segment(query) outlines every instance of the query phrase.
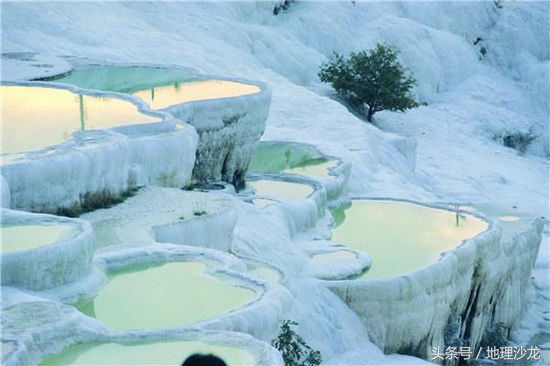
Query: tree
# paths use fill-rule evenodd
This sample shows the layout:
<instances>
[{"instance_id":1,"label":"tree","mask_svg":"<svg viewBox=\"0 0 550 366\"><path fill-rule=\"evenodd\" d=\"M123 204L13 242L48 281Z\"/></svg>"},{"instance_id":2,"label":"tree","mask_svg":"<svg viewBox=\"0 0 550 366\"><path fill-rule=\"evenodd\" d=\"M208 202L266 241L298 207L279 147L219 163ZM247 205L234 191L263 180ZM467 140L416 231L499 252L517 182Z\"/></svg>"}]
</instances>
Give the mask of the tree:
<instances>
[{"instance_id":1,"label":"tree","mask_svg":"<svg viewBox=\"0 0 550 366\"><path fill-rule=\"evenodd\" d=\"M321 81L330 83L339 95L355 109L362 113L366 113L367 120L372 123L372 117L376 112L384 110L397 111L404 111L419 105L409 94L416 81L412 76L406 76L406 70L397 59L399 51L393 47L378 43L375 49L353 53L347 58L335 52L328 63L321 65L318 75Z\"/></svg>"},{"instance_id":2,"label":"tree","mask_svg":"<svg viewBox=\"0 0 550 366\"><path fill-rule=\"evenodd\" d=\"M322 364L322 358L320 352L311 348L303 339L300 335L296 334L291 328L291 326L299 324L290 320L283 320L281 324L280 331L276 338L272 340L271 344L281 352L285 365L286 366L314 366Z\"/></svg>"}]
</instances>

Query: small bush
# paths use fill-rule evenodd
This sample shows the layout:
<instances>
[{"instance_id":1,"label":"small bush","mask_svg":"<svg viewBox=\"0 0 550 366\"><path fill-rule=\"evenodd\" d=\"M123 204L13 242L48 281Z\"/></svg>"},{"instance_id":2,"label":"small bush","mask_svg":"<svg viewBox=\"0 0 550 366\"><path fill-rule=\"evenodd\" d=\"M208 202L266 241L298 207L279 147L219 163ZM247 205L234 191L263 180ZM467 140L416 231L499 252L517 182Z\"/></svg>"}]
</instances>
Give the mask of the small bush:
<instances>
[{"instance_id":1,"label":"small bush","mask_svg":"<svg viewBox=\"0 0 550 366\"><path fill-rule=\"evenodd\" d=\"M506 147L512 148L518 151L523 154L526 150L529 145L536 139L536 135L530 130L527 132L521 132L511 133L504 135L497 135L493 136L493 140L501 143Z\"/></svg>"},{"instance_id":2,"label":"small bush","mask_svg":"<svg viewBox=\"0 0 550 366\"><path fill-rule=\"evenodd\" d=\"M320 365L322 361L322 357L319 351L313 349L303 340L301 336L295 333L290 327L299 324L290 320L283 320L280 327L280 331L277 337L271 341L271 344L281 352L284 362L286 366L311 366Z\"/></svg>"},{"instance_id":3,"label":"small bush","mask_svg":"<svg viewBox=\"0 0 550 366\"><path fill-rule=\"evenodd\" d=\"M508 336L508 330L503 322L498 323L494 324L488 328L485 332L482 340L481 345L485 347L505 347L509 345Z\"/></svg>"},{"instance_id":4,"label":"small bush","mask_svg":"<svg viewBox=\"0 0 550 366\"><path fill-rule=\"evenodd\" d=\"M335 52L327 64L321 65L318 75L321 81L330 83L340 97L344 99L354 109L361 113L366 113L367 121L372 122L372 117L376 112L384 110L397 111L403 111L420 105L409 95L416 82L415 78L406 75L406 70L397 59L399 51L393 47L379 44L375 48L369 51L351 52L349 59Z\"/></svg>"},{"instance_id":5,"label":"small bush","mask_svg":"<svg viewBox=\"0 0 550 366\"><path fill-rule=\"evenodd\" d=\"M274 7L273 10L273 14L276 15L277 15L283 10L285 11L289 9L291 1L294 1L292 0L283 0L285 1L281 2Z\"/></svg>"},{"instance_id":6,"label":"small bush","mask_svg":"<svg viewBox=\"0 0 550 366\"><path fill-rule=\"evenodd\" d=\"M104 208L109 208L125 201L126 199L135 195L139 189L139 187L132 187L117 195L105 190L98 192L84 194L80 198L80 202L68 207L60 207L54 213L59 216L76 217L80 216L81 214Z\"/></svg>"}]
</instances>

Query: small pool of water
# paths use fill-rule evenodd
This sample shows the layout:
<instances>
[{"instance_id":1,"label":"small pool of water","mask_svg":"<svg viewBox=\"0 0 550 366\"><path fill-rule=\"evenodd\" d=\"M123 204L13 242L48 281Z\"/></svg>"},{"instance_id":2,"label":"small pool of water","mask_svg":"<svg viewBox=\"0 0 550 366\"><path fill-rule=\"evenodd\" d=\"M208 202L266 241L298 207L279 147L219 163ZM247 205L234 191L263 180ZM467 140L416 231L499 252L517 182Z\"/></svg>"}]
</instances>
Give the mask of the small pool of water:
<instances>
[{"instance_id":1,"label":"small pool of water","mask_svg":"<svg viewBox=\"0 0 550 366\"><path fill-rule=\"evenodd\" d=\"M347 259L351 259L356 258L354 254L352 252L346 251L334 251L336 252L327 253L317 254L313 256L313 260L320 260L325 261L332 260Z\"/></svg>"},{"instance_id":2,"label":"small pool of water","mask_svg":"<svg viewBox=\"0 0 550 366\"><path fill-rule=\"evenodd\" d=\"M205 273L205 264L197 262L174 262L155 267L146 268L140 267L111 275L108 282L95 298L90 301L80 303L75 306L88 316L94 317L104 322L109 328L118 330L164 328L181 326L211 317L225 313L249 302L256 298L256 294L251 290L236 286Z\"/></svg>"},{"instance_id":3,"label":"small pool of water","mask_svg":"<svg viewBox=\"0 0 550 366\"><path fill-rule=\"evenodd\" d=\"M60 241L70 238L75 232L75 228L70 225L58 224L60 225L28 225L6 224L0 224L1 238L1 253L10 253L28 250Z\"/></svg>"},{"instance_id":4,"label":"small pool of water","mask_svg":"<svg viewBox=\"0 0 550 366\"><path fill-rule=\"evenodd\" d=\"M197 341L174 341L170 342L145 343L130 345L123 345L115 343L95 344L83 344L70 347L56 355L43 360L40 365L50 365L55 366L70 365L179 365L189 356L194 353L213 354L223 359L229 365L252 365L256 363L256 359L253 354L243 349L233 347L219 346Z\"/></svg>"},{"instance_id":5,"label":"small pool of water","mask_svg":"<svg viewBox=\"0 0 550 366\"><path fill-rule=\"evenodd\" d=\"M261 89L254 85L222 80L205 80L203 81L195 81L180 83L174 85L162 86L140 91L133 92L132 95L141 99L148 103L152 109L163 109L170 106L186 102L239 96L258 93Z\"/></svg>"},{"instance_id":6,"label":"small pool of water","mask_svg":"<svg viewBox=\"0 0 550 366\"><path fill-rule=\"evenodd\" d=\"M2 154L10 154L38 149L62 143L70 139L72 133L79 130L86 130L101 129L124 125L144 123L159 122L160 119L140 113L135 105L127 101L118 99L77 94L67 90L52 88L24 86L9 86L1 85L0 92L2 107Z\"/></svg>"},{"instance_id":7,"label":"small pool of water","mask_svg":"<svg viewBox=\"0 0 550 366\"><path fill-rule=\"evenodd\" d=\"M248 184L252 186L256 195L269 196L285 200L289 200L291 201L305 199L313 192L313 188L306 184L302 184L282 181L270 180L259 180L255 181L249 181Z\"/></svg>"},{"instance_id":8,"label":"small pool of water","mask_svg":"<svg viewBox=\"0 0 550 366\"><path fill-rule=\"evenodd\" d=\"M316 159L314 160L306 161L302 164L297 166L281 170L282 173L287 173L307 175L311 176L324 177L330 176L329 172L330 168L336 166L336 162L334 160L320 159Z\"/></svg>"},{"instance_id":9,"label":"small pool of water","mask_svg":"<svg viewBox=\"0 0 550 366\"><path fill-rule=\"evenodd\" d=\"M268 282L276 283L280 281L280 276L279 272L271 268L266 267L252 262L247 263L247 268L248 272Z\"/></svg>"},{"instance_id":10,"label":"small pool of water","mask_svg":"<svg viewBox=\"0 0 550 366\"><path fill-rule=\"evenodd\" d=\"M350 247L367 252L372 259L372 268L364 274L362 278L381 278L395 276L421 268L437 261L441 252L451 250L460 244L463 240L471 238L484 231L488 228L488 224L477 217L405 202L393 201L365 200L354 200L349 208L343 208L335 211L335 216L343 218L338 226L334 227L332 240Z\"/></svg>"},{"instance_id":11,"label":"small pool of water","mask_svg":"<svg viewBox=\"0 0 550 366\"><path fill-rule=\"evenodd\" d=\"M152 109L162 109L173 105L191 101L213 99L251 94L259 92L260 88L254 85L224 80L202 80L195 76L182 70L165 68L145 67L127 67L94 66L77 69L65 76L50 80L75 85L82 88L127 93L146 101Z\"/></svg>"},{"instance_id":12,"label":"small pool of water","mask_svg":"<svg viewBox=\"0 0 550 366\"><path fill-rule=\"evenodd\" d=\"M310 146L290 143L261 143L255 153L249 167L249 171L261 173L290 173L324 177L329 176L329 168L336 166L337 162L333 160L322 157L320 153L314 148Z\"/></svg>"}]
</instances>

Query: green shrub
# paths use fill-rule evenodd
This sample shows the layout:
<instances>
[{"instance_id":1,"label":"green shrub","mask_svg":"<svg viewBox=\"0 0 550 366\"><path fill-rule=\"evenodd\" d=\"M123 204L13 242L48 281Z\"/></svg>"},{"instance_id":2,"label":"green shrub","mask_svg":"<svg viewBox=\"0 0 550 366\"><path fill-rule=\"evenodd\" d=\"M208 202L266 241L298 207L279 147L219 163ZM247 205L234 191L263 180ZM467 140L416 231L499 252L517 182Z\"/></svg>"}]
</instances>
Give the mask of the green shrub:
<instances>
[{"instance_id":1,"label":"green shrub","mask_svg":"<svg viewBox=\"0 0 550 366\"><path fill-rule=\"evenodd\" d=\"M321 65L318 75L321 81L330 83L338 94L342 98L353 108L362 113L366 113L367 121L372 122L372 117L376 112L384 110L397 111L404 111L419 105L409 94L416 82L415 78L406 75L406 70L397 59L399 51L391 46L381 44L377 44L376 48L369 51L352 52L348 59L335 52L328 63Z\"/></svg>"},{"instance_id":2,"label":"green shrub","mask_svg":"<svg viewBox=\"0 0 550 366\"><path fill-rule=\"evenodd\" d=\"M286 366L311 366L320 365L322 361L322 357L319 351L313 349L303 340L301 336L294 332L291 328L291 326L299 324L290 320L283 320L280 327L280 332L276 338L272 340L271 344L281 352L284 362Z\"/></svg>"}]
</instances>

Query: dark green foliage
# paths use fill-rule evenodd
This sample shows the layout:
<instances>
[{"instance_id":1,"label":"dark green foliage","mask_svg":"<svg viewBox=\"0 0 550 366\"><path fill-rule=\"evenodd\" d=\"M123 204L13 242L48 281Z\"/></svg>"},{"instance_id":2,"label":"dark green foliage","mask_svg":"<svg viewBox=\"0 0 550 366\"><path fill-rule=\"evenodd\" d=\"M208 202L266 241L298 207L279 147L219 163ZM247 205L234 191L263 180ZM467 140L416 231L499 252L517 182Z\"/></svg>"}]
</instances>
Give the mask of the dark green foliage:
<instances>
[{"instance_id":1,"label":"dark green foliage","mask_svg":"<svg viewBox=\"0 0 550 366\"><path fill-rule=\"evenodd\" d=\"M330 83L339 95L353 108L360 112L365 113L368 121L372 123L372 117L376 112L384 110L397 111L404 111L419 105L409 94L416 81L414 77L405 75L407 70L396 60L400 51L388 45L378 44L375 49L350 54L349 59L335 52L328 63L321 65L318 75L321 81Z\"/></svg>"},{"instance_id":2,"label":"dark green foliage","mask_svg":"<svg viewBox=\"0 0 550 366\"><path fill-rule=\"evenodd\" d=\"M493 140L498 142L507 147L512 148L518 151L522 154L526 151L527 147L537 138L535 134L531 128L526 132L520 132L510 133L502 135L493 135Z\"/></svg>"},{"instance_id":3,"label":"dark green foliage","mask_svg":"<svg viewBox=\"0 0 550 366\"><path fill-rule=\"evenodd\" d=\"M320 365L322 361L322 357L319 351L313 349L303 340L301 336L295 333L290 327L299 324L290 320L283 320L281 324L280 331L277 337L270 343L281 352L284 362L286 366L311 366Z\"/></svg>"},{"instance_id":4,"label":"dark green foliage","mask_svg":"<svg viewBox=\"0 0 550 366\"><path fill-rule=\"evenodd\" d=\"M507 347L510 343L508 340L508 330L503 322L499 322L487 328L484 334L481 344L484 347Z\"/></svg>"},{"instance_id":5,"label":"dark green foliage","mask_svg":"<svg viewBox=\"0 0 550 366\"><path fill-rule=\"evenodd\" d=\"M281 3L278 3L273 9L273 13L274 15L278 15L280 11L285 10L283 11L287 11L289 9L291 1L294 1L292 0L285 0Z\"/></svg>"},{"instance_id":6,"label":"dark green foliage","mask_svg":"<svg viewBox=\"0 0 550 366\"><path fill-rule=\"evenodd\" d=\"M114 195L107 190L91 193L87 193L81 196L80 202L69 207L62 207L58 208L55 214L60 216L77 217L84 213L93 211L97 209L105 208L109 208L125 201L126 199L135 195L139 189L139 187L132 187L123 192L118 195Z\"/></svg>"},{"instance_id":7,"label":"dark green foliage","mask_svg":"<svg viewBox=\"0 0 550 366\"><path fill-rule=\"evenodd\" d=\"M537 137L530 132L528 133L518 133L507 135L503 137L503 142L504 146L516 149L521 153L524 153L529 144L535 140Z\"/></svg>"}]
</instances>

